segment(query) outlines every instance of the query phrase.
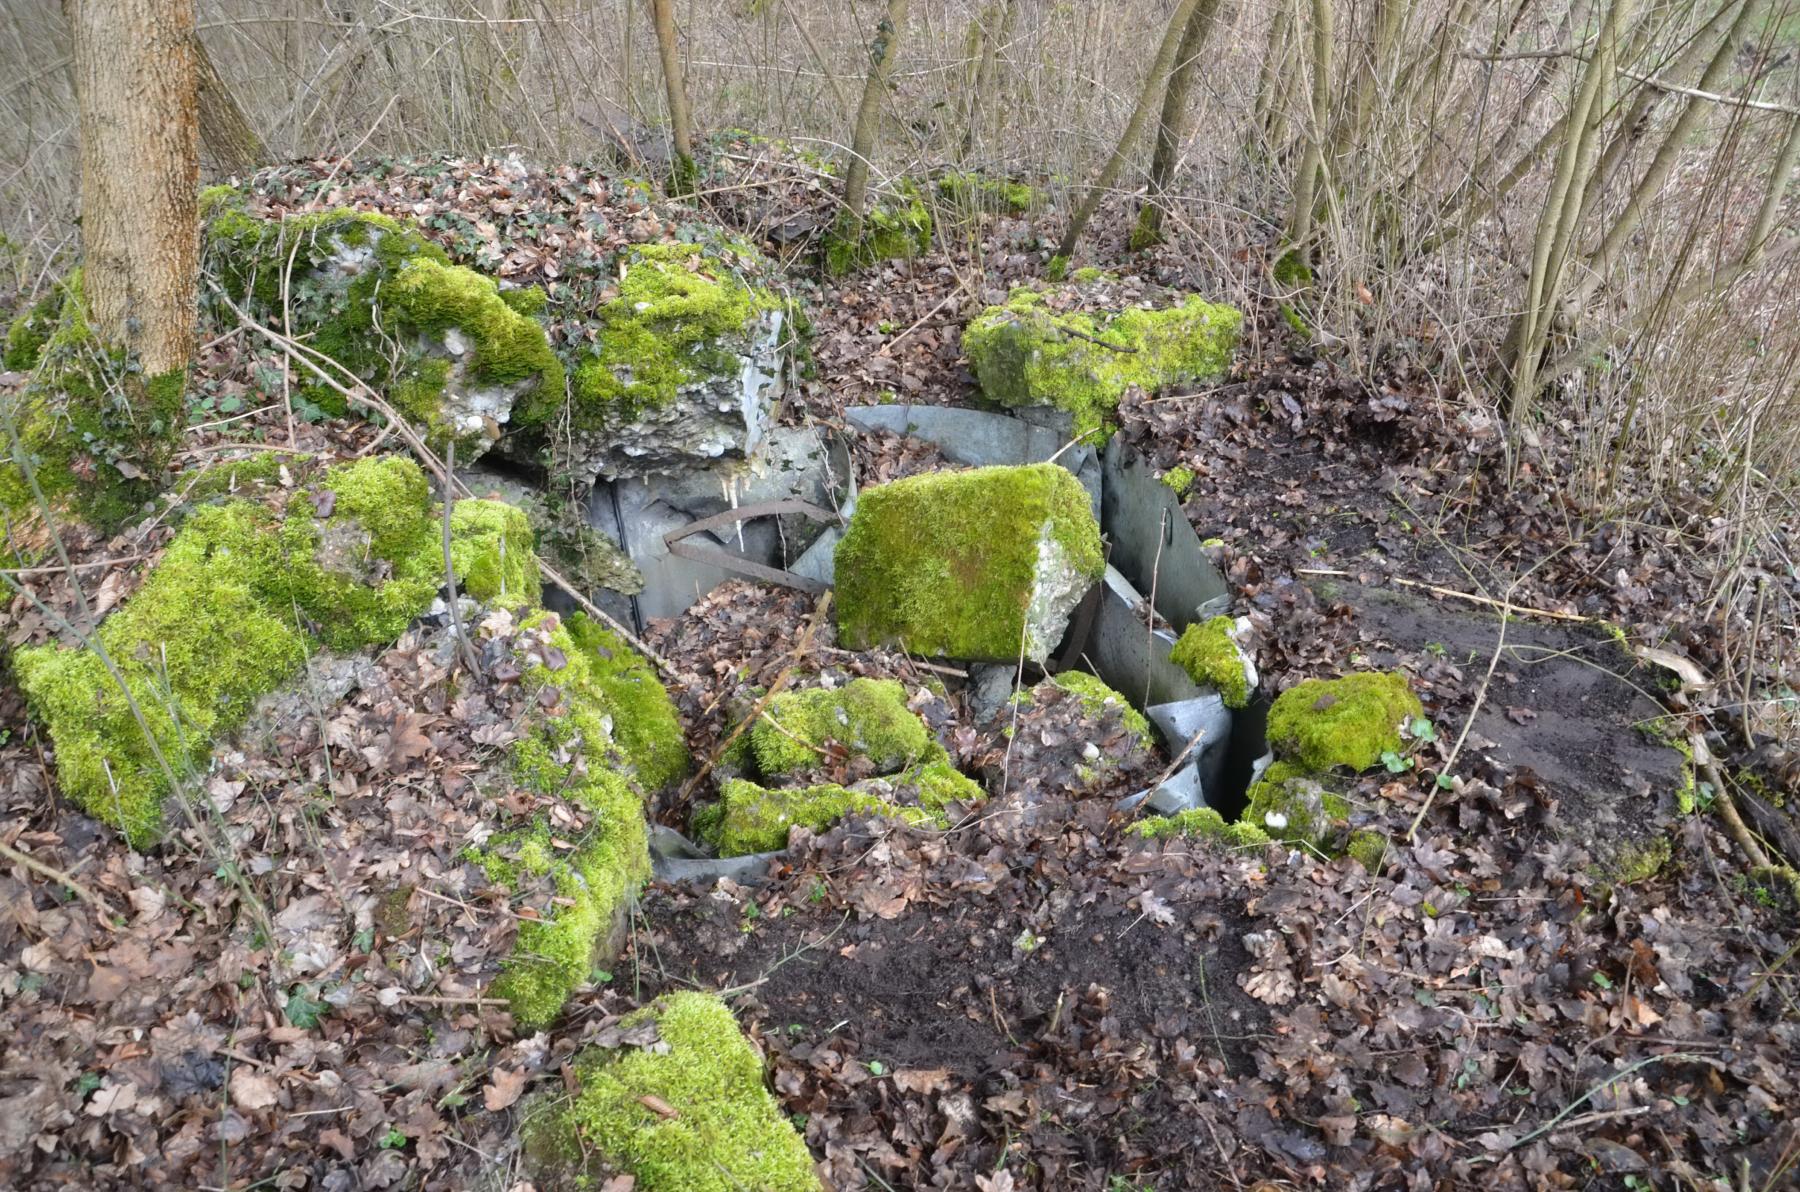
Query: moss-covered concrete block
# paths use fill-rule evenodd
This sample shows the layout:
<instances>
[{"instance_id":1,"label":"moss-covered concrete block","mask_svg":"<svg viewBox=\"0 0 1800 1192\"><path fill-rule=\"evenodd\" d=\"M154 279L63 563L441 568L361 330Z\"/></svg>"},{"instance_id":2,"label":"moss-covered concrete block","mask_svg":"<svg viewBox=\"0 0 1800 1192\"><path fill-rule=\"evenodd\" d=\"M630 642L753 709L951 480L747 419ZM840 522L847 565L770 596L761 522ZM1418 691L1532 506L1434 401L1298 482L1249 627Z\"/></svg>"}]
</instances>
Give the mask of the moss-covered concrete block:
<instances>
[{"instance_id":1,"label":"moss-covered concrete block","mask_svg":"<svg viewBox=\"0 0 1800 1192\"><path fill-rule=\"evenodd\" d=\"M654 1019L658 1043L649 1046L591 1047L574 1064L577 1092L534 1103L525 1115L524 1148L528 1165L542 1187L578 1187L595 1174L595 1159L630 1174L643 1192L818 1192L822 1188L806 1146L764 1084L762 1058L739 1030L725 1002L709 993L683 992L665 996L622 1024L629 1029Z\"/></svg>"},{"instance_id":2,"label":"moss-covered concrete block","mask_svg":"<svg viewBox=\"0 0 1800 1192\"><path fill-rule=\"evenodd\" d=\"M1319 772L1341 767L1361 771L1375 766L1385 752L1397 752L1403 747L1402 726L1424 713L1404 674L1396 673L1358 673L1329 680L1309 679L1284 692L1273 702L1268 719L1268 738L1278 756L1297 763L1306 770Z\"/></svg>"},{"instance_id":3,"label":"moss-covered concrete block","mask_svg":"<svg viewBox=\"0 0 1800 1192\"><path fill-rule=\"evenodd\" d=\"M534 552L534 536L526 511L501 501L474 498L457 501L452 509L452 559L463 591L478 601L511 606L536 606L542 587Z\"/></svg>"},{"instance_id":4,"label":"moss-covered concrete block","mask_svg":"<svg viewBox=\"0 0 1800 1192\"><path fill-rule=\"evenodd\" d=\"M611 738L633 777L648 792L660 790L683 778L689 770L690 757L674 702L651 664L613 631L579 611L565 620L566 630L587 668L593 686L606 703L611 720Z\"/></svg>"},{"instance_id":5,"label":"moss-covered concrete block","mask_svg":"<svg viewBox=\"0 0 1800 1192\"><path fill-rule=\"evenodd\" d=\"M1117 712L1125 728L1145 747L1153 746L1154 738L1148 720L1121 695L1095 675L1073 670L1060 672L1047 680L1050 685L1079 699L1087 715L1097 717L1110 709Z\"/></svg>"},{"instance_id":6,"label":"moss-covered concrete block","mask_svg":"<svg viewBox=\"0 0 1800 1192\"><path fill-rule=\"evenodd\" d=\"M714 459L747 457L761 438L781 390L792 328L788 303L772 289L770 266L748 245L721 235L696 243L641 244L628 248L621 257L617 294L595 311L591 346L575 367L564 450L569 468L578 475L614 478L650 475ZM548 428L563 418L563 395L545 391L520 411L522 426Z\"/></svg>"},{"instance_id":7,"label":"moss-covered concrete block","mask_svg":"<svg viewBox=\"0 0 1800 1192\"><path fill-rule=\"evenodd\" d=\"M438 446L454 440L461 460L467 463L497 440L521 397L537 392L563 396L563 368L529 305L480 272L450 262L446 254L405 223L377 213L331 210L270 221L252 214L241 192L216 186L202 194L206 257L235 302L279 326L285 317L296 335L381 393ZM307 378L303 391L326 411L342 412L345 402L333 388Z\"/></svg>"},{"instance_id":8,"label":"moss-covered concrete block","mask_svg":"<svg viewBox=\"0 0 1800 1192\"><path fill-rule=\"evenodd\" d=\"M790 830L798 825L819 832L851 814L872 814L902 819L912 823L945 825L940 813L918 806L903 805L890 798L884 784L872 783L850 787L828 784L791 788L770 788L740 778L723 783L719 803L695 821L702 836L715 846L722 858L776 850L786 847Z\"/></svg>"},{"instance_id":9,"label":"moss-covered concrete block","mask_svg":"<svg viewBox=\"0 0 1800 1192\"><path fill-rule=\"evenodd\" d=\"M1257 827L1273 838L1322 852L1327 850L1336 832L1347 820L1350 806L1345 799L1327 786L1320 776L1291 762L1277 761L1271 765L1250 789L1241 822Z\"/></svg>"},{"instance_id":10,"label":"moss-covered concrete block","mask_svg":"<svg viewBox=\"0 0 1800 1192\"><path fill-rule=\"evenodd\" d=\"M1231 617L1220 616L1189 625L1171 651L1170 659L1185 670L1196 683L1218 692L1229 708L1242 709L1247 705L1250 693L1258 683L1258 676L1252 661L1239 643L1238 638L1244 627Z\"/></svg>"},{"instance_id":11,"label":"moss-covered concrete block","mask_svg":"<svg viewBox=\"0 0 1800 1192\"><path fill-rule=\"evenodd\" d=\"M956 211L970 215L999 215L1022 216L1047 206L1047 197L1040 189L1017 179L974 171L949 171L938 178L937 189L940 198Z\"/></svg>"},{"instance_id":12,"label":"moss-covered concrete block","mask_svg":"<svg viewBox=\"0 0 1800 1192\"><path fill-rule=\"evenodd\" d=\"M749 732L752 752L761 773L772 778L815 767L836 757L856 756L868 759L881 774L918 762L940 748L921 718L908 708L906 691L898 681L858 678L839 688L821 688L786 692L773 699Z\"/></svg>"},{"instance_id":13,"label":"moss-covered concrete block","mask_svg":"<svg viewBox=\"0 0 1800 1192\"><path fill-rule=\"evenodd\" d=\"M1104 570L1098 527L1085 491L1071 474L1052 463L1020 467L997 467L915 476L865 490L835 555L838 627L844 640L853 646L894 645L922 654L988 661L1043 660L1061 639L1075 605Z\"/></svg>"},{"instance_id":14,"label":"moss-covered concrete block","mask_svg":"<svg viewBox=\"0 0 1800 1192\"><path fill-rule=\"evenodd\" d=\"M961 344L986 397L1008 407L1045 406L1070 412L1076 433L1104 434L1125 390L1134 385L1150 392L1177 384L1215 380L1227 374L1243 321L1240 311L1193 296L1168 295L1164 305L1105 309L1092 307L1079 283L1050 291L1016 288L1005 304L988 308L966 327Z\"/></svg>"}]
</instances>

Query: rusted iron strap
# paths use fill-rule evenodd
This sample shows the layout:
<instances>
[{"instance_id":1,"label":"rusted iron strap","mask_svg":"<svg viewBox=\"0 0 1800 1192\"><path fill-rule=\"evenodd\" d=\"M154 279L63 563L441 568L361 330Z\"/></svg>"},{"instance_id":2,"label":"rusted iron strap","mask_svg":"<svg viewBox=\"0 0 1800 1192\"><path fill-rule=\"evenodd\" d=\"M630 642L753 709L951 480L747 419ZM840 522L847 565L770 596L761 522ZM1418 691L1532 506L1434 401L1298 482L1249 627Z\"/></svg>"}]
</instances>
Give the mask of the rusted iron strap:
<instances>
[{"instance_id":1,"label":"rusted iron strap","mask_svg":"<svg viewBox=\"0 0 1800 1192\"><path fill-rule=\"evenodd\" d=\"M825 592L830 586L818 581L738 557L717 548L683 541L696 534L735 527L739 524L759 517L798 513L823 524L841 523L837 512L797 499L788 499L740 506L685 525L664 535L664 543L669 552L678 557L718 567L725 570L814 594Z\"/></svg>"}]
</instances>

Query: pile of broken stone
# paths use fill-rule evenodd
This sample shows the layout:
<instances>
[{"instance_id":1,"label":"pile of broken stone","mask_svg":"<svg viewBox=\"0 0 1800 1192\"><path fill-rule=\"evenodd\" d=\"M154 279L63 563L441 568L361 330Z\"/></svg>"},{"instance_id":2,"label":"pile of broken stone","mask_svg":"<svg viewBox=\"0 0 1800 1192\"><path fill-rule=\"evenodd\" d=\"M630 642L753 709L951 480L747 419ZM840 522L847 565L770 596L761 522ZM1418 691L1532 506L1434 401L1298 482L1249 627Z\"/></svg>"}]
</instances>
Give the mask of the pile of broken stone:
<instances>
[{"instance_id":1,"label":"pile of broken stone","mask_svg":"<svg viewBox=\"0 0 1800 1192\"><path fill-rule=\"evenodd\" d=\"M389 215L346 209L276 220L229 192L209 196L209 246L239 303L337 359L441 449L453 445L471 498L454 504L447 555L466 623L490 634L486 658L543 696L501 763L507 782L563 804L587 843L561 856L543 819L525 815L467 846L468 864L518 897L540 889L540 908L490 987L527 1027L550 1025L611 940L650 864L671 881L747 876L785 846L791 828L822 829L849 813L887 815L948 828L987 796L936 738L932 703L949 695L871 677L778 692L757 704L717 766L718 798L693 815L694 841L648 823L641 797L690 773L667 692L629 641L738 576L830 594L840 644L888 648L965 667L970 700L990 713L1049 689L1123 719L1147 754L1154 732L1171 764L1142 790L1108 791L1148 837L1191 832L1241 847L1345 848L1327 774L1375 760L1336 749L1328 721L1371 717L1384 746L1419 706L1406 690L1295 688L1271 709L1259 696L1247 622L1223 616L1232 599L1170 485L1109 435L1109 417L1126 391L1217 381L1228 367L1242 316L1191 296L1156 292L1107 310L1105 276L1018 292L970 321L963 343L982 391L971 407L888 405L850 409L832 426L780 424L803 315L753 248L723 231L623 247L585 335L553 347L536 318L542 295L503 286ZM204 773L208 754L291 685L309 649L377 650L411 622L447 607L430 485L412 460L396 456L339 466L275 518L239 503L213 507L184 527L159 569L98 635L125 668L126 699L72 646L21 651L15 670L54 744L65 793L150 848L185 790L167 762L179 746ZM599 1155L649 1188L817 1186L804 1147L761 1084L754 1052L717 999L695 993L647 1008L632 1042L584 1060L580 1096L546 1102L525 1134L531 1161L547 1173ZM887 431L931 441L952 468L859 488L852 439ZM281 649L233 684L170 667L137 675L132 659L210 657L259 617ZM613 634L537 583L533 552L594 584L584 598L628 633ZM237 604L186 622L150 614L158 601L225 591ZM260 551L272 543L303 555L305 586ZM1265 716L1284 755L1279 790L1266 781ZM280 625L290 603L308 618L298 637ZM577 494L575 526L554 484ZM851 782L820 781L850 759ZM1255 784L1246 818L1235 804Z\"/></svg>"}]
</instances>

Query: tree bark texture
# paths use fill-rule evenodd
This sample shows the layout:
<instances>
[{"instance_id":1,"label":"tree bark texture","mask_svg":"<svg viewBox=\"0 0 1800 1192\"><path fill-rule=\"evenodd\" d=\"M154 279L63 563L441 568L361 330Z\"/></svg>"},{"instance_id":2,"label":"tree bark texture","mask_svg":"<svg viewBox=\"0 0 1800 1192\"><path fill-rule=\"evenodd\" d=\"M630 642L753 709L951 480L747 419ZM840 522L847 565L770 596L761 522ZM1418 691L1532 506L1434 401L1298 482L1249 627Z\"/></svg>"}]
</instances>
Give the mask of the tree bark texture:
<instances>
[{"instance_id":1,"label":"tree bark texture","mask_svg":"<svg viewBox=\"0 0 1800 1192\"><path fill-rule=\"evenodd\" d=\"M687 194L694 189L696 170L693 151L690 107L684 81L674 13L674 0L652 0L652 15L665 84L673 151L669 189L671 194Z\"/></svg>"},{"instance_id":2,"label":"tree bark texture","mask_svg":"<svg viewBox=\"0 0 1800 1192\"><path fill-rule=\"evenodd\" d=\"M64 0L72 38L81 152L83 288L88 320L104 343L136 354L146 377L187 367L194 348L198 254L198 97L193 0Z\"/></svg>"},{"instance_id":3,"label":"tree bark texture","mask_svg":"<svg viewBox=\"0 0 1800 1192\"><path fill-rule=\"evenodd\" d=\"M1190 132L1191 123L1188 117L1189 100L1198 60L1204 50L1221 0L1202 0L1188 20L1164 94L1146 199L1130 241L1133 249L1143 248L1160 241L1166 198L1182 148Z\"/></svg>"},{"instance_id":4,"label":"tree bark texture","mask_svg":"<svg viewBox=\"0 0 1800 1192\"><path fill-rule=\"evenodd\" d=\"M211 167L224 175L247 173L268 162L269 155L264 143L223 81L202 43L197 42L195 51L201 143Z\"/></svg>"}]
</instances>

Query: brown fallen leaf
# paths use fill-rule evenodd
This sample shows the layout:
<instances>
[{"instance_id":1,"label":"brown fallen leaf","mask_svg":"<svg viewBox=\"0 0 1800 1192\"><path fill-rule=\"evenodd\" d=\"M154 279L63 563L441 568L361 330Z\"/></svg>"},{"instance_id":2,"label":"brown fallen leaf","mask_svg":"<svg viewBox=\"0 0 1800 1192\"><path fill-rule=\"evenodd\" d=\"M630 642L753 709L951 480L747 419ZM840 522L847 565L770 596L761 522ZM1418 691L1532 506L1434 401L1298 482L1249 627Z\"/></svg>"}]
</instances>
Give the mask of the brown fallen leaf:
<instances>
[{"instance_id":1,"label":"brown fallen leaf","mask_svg":"<svg viewBox=\"0 0 1800 1192\"><path fill-rule=\"evenodd\" d=\"M638 1101L653 1112L666 1119L672 1119L680 1116L679 1111L662 1099L650 1094L646 1094L638 1097Z\"/></svg>"},{"instance_id":2,"label":"brown fallen leaf","mask_svg":"<svg viewBox=\"0 0 1800 1192\"><path fill-rule=\"evenodd\" d=\"M935 1068L933 1069L901 1069L894 1072L892 1077L894 1084L904 1091L919 1094L929 1094L948 1085L950 1073L948 1068Z\"/></svg>"},{"instance_id":3,"label":"brown fallen leaf","mask_svg":"<svg viewBox=\"0 0 1800 1192\"><path fill-rule=\"evenodd\" d=\"M278 1087L274 1079L246 1066L234 1069L229 1082L229 1089L233 1102L240 1108L251 1110L266 1108L275 1104L279 1098Z\"/></svg>"},{"instance_id":4,"label":"brown fallen leaf","mask_svg":"<svg viewBox=\"0 0 1800 1192\"><path fill-rule=\"evenodd\" d=\"M527 1082L528 1074L522 1069L511 1069L504 1067L496 1067L493 1072L490 1084L483 1090L484 1104L489 1111L498 1111L509 1107L519 1099Z\"/></svg>"}]
</instances>

